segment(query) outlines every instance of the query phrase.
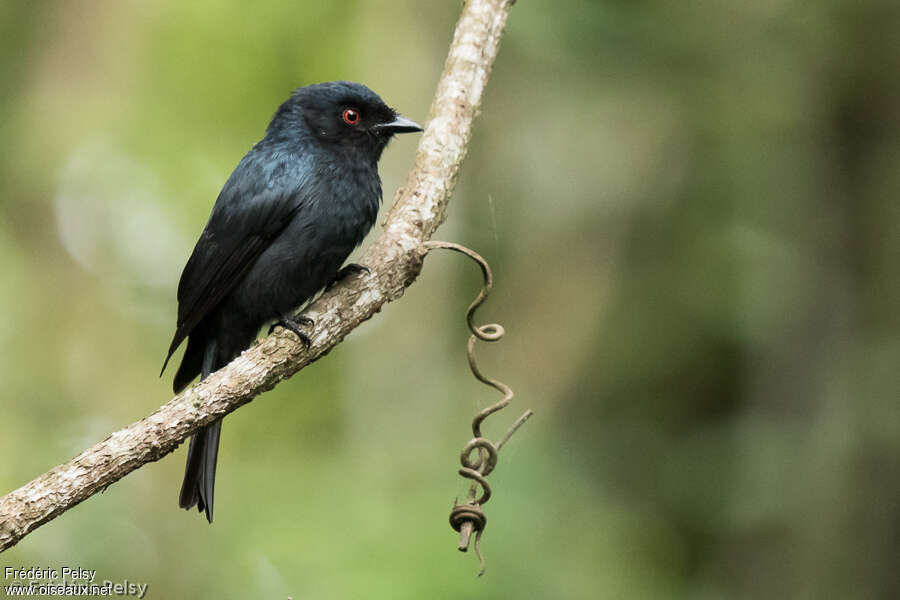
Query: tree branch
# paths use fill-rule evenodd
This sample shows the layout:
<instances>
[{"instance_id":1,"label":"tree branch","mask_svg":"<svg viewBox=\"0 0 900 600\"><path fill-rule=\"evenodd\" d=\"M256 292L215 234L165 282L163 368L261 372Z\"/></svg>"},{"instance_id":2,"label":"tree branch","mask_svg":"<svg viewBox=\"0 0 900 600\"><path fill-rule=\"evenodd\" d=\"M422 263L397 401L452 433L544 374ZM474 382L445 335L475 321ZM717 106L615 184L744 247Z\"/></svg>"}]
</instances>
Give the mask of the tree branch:
<instances>
[{"instance_id":1,"label":"tree branch","mask_svg":"<svg viewBox=\"0 0 900 600\"><path fill-rule=\"evenodd\" d=\"M372 317L385 303L398 299L419 274L426 249L421 248L445 219L445 213L470 137L472 125L497 52L510 6L511 0L467 0L460 17L430 112L431 118L420 142L415 164L404 186L398 190L381 235L367 250L361 260L372 272L358 275L328 291L304 312L316 322L306 349L293 333L279 330L200 383L185 391L145 418L141 419L0 499L0 552L16 544L27 534L143 465L166 456L196 430L226 415L329 352L362 322Z\"/></svg>"}]
</instances>

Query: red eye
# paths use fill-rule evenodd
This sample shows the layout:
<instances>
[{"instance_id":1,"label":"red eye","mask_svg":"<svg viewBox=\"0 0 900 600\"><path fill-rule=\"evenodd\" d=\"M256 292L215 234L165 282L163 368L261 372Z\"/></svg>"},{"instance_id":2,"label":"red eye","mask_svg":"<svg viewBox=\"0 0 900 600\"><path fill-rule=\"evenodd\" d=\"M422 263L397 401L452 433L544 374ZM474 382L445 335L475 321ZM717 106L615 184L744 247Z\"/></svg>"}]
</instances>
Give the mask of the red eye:
<instances>
[{"instance_id":1,"label":"red eye","mask_svg":"<svg viewBox=\"0 0 900 600\"><path fill-rule=\"evenodd\" d=\"M358 111L352 108L348 108L343 111L342 117L345 123L349 125L357 125L360 119L360 115Z\"/></svg>"}]
</instances>

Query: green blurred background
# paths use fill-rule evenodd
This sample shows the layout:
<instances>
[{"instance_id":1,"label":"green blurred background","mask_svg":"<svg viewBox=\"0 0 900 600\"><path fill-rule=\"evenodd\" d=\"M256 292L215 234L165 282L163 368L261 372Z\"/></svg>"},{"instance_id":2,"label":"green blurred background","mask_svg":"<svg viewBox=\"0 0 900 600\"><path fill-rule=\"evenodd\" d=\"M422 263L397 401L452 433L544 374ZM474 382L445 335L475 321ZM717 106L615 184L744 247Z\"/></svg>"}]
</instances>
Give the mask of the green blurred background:
<instances>
[{"instance_id":1,"label":"green blurred background","mask_svg":"<svg viewBox=\"0 0 900 600\"><path fill-rule=\"evenodd\" d=\"M483 543L489 571L479 580L474 556L460 554L446 520L452 499L466 489L455 468L473 413L497 398L472 380L465 362L464 310L480 285L476 267L449 253L429 257L418 283L321 361L225 420L213 525L176 507L185 450L147 466L40 529L0 557L0 566L78 566L98 570L98 578L149 583L148 598L895 598L900 596L900 223L900 5L895 0L593 1L520 0L514 8L441 238L465 243L491 260L498 284L479 321L501 321L509 333L501 343L479 348L483 368L517 390L515 404L485 427L494 438L527 406L537 413L500 455ZM156 377L174 326L176 280L224 180L294 86L336 78L363 81L409 117L425 119L461 3L377 2L4 1L0 3L0 379L3 387L0 492L10 491L169 400L171 375ZM417 138L402 135L385 154L381 170L388 203L412 162Z\"/></svg>"}]
</instances>

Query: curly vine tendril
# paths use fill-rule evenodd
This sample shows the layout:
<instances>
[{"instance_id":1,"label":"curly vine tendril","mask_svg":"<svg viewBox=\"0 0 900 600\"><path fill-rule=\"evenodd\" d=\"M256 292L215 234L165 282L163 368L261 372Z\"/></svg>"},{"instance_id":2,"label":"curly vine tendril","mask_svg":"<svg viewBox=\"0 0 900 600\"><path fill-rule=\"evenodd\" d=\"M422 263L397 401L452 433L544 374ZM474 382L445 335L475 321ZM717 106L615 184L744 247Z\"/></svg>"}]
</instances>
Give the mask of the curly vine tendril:
<instances>
[{"instance_id":1,"label":"curly vine tendril","mask_svg":"<svg viewBox=\"0 0 900 600\"><path fill-rule=\"evenodd\" d=\"M493 277L490 267L485 259L470 249L452 242L429 241L422 244L426 253L434 249L447 249L464 254L477 263L481 269L483 277L483 286L476 298L467 309L466 318L467 325L472 334L467 343L468 362L472 373L478 380L504 394L502 399L480 411L472 421L473 438L463 447L460 457L461 467L458 472L463 477L472 481L466 503L458 504L455 500L449 519L452 527L460 533L459 550L467 551L472 533L475 533L474 548L481 567L479 576L485 572L485 561L480 549L480 542L487 520L481 507L491 498L491 488L486 479L496 466L499 450L533 413L530 409L517 419L499 443L495 444L481 434L481 425L487 417L509 405L515 395L510 387L498 380L485 376L478 367L474 351L475 341L495 342L500 340L505 332L501 325L494 323L478 326L474 325L474 314L487 298L493 286ZM479 486L482 494L476 498Z\"/></svg>"}]
</instances>

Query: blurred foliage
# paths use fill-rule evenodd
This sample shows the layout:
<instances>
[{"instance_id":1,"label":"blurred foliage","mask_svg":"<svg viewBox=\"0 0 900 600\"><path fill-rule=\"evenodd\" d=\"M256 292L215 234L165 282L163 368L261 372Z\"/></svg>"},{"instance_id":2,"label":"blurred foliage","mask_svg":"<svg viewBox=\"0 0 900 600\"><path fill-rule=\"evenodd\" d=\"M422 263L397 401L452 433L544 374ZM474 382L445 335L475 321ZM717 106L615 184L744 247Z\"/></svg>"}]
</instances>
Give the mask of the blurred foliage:
<instances>
[{"instance_id":1,"label":"blurred foliage","mask_svg":"<svg viewBox=\"0 0 900 600\"><path fill-rule=\"evenodd\" d=\"M231 416L224 425L214 526L176 507L185 450L138 471L0 554L0 566L82 566L107 579L147 582L150 598L894 598L900 594L900 269L900 5L894 0L760 0L753 2L606 0L559 3L524 0L515 5L442 238L468 244L493 262L498 287L480 317L505 324L504 342L481 349L483 367L516 389L518 410L531 405L537 414L501 454L484 542L489 572L477 580L475 557L459 554L446 518L454 495L464 491L455 466L473 412L495 399L466 372L463 313L478 286L478 270L456 256L431 256L418 283L326 358ZM459 2L293 2L59 1L0 2L0 183L0 340L3 389L0 488L8 492L170 399L170 376L156 377L174 323L176 279L222 183L245 151L259 138L276 106L298 85L329 79L361 80L410 117L424 119L459 9ZM412 161L416 139L396 140L381 163L385 190L396 190ZM487 427L497 436L518 412L515 407Z\"/></svg>"}]
</instances>

